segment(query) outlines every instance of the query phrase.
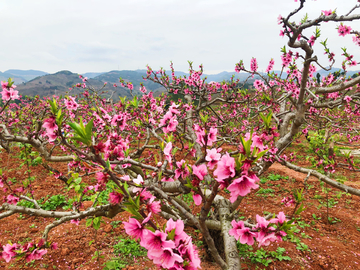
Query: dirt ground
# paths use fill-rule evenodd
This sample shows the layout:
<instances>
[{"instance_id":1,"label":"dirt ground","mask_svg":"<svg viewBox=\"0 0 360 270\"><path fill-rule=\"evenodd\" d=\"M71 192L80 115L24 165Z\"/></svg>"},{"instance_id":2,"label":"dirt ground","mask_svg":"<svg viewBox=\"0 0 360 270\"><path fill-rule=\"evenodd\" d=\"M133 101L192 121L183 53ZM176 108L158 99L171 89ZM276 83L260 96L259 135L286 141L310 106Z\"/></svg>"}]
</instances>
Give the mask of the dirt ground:
<instances>
[{"instance_id":1,"label":"dirt ground","mask_svg":"<svg viewBox=\"0 0 360 270\"><path fill-rule=\"evenodd\" d=\"M291 215L294 207L284 207L281 203L282 198L289 195L296 188L305 188L305 209L298 221L299 231L295 234L308 248L298 248L302 246L289 241L274 243L263 249L273 251L280 247L287 249L284 255L290 256L291 261L283 261L275 260L267 266L251 263L249 259L243 258L243 269L360 269L360 233L359 198L332 189L326 196L318 179L310 177L304 186L304 180L306 175L293 171L279 164L275 163L263 177L266 181L261 186L265 192L261 193L253 192L245 198L239 208L245 218L255 219L256 214L262 214L266 211L273 213L284 211L286 215ZM122 213L111 220L106 218L97 233L93 228L85 226L86 220L82 220L78 226L71 223L62 224L51 231L48 240L59 243L59 250L49 250L42 260L27 264L24 260L12 261L8 264L1 260L0 269L102 269L105 262L113 258L113 246L118 240L119 236L126 237L121 222L116 226L110 225L113 221L127 221L130 214ZM53 221L48 219L17 214L10 217L0 220L0 242L3 246L9 239L13 242L23 243L35 239L39 240L46 225ZM31 175L36 177L33 188L36 200L48 195L66 194L63 183L47 173L41 166L31 167ZM3 151L0 156L3 171L11 178L15 177L17 182L16 186L20 186L21 180L25 179L25 166L19 169L19 160L11 157ZM146 257L135 259L126 269L157 269ZM346 184L355 187L360 187L359 173L341 170L337 172L347 179ZM219 269L216 264L205 260L205 249L200 245L199 249L202 260L202 269ZM188 229L188 233L193 236L193 241L200 241L200 236L192 229ZM100 250L103 257L92 259L95 250ZM281 179L271 180L273 175L282 175ZM309 165L303 160L299 160L297 164ZM0 189L0 197L3 198L4 192ZM65 170L64 165L59 165L61 169ZM329 224L328 217L334 222ZM96 239L90 246L89 241ZM84 181L91 181L90 177ZM90 206L86 202L84 207ZM253 252L257 249L256 243Z\"/></svg>"}]
</instances>

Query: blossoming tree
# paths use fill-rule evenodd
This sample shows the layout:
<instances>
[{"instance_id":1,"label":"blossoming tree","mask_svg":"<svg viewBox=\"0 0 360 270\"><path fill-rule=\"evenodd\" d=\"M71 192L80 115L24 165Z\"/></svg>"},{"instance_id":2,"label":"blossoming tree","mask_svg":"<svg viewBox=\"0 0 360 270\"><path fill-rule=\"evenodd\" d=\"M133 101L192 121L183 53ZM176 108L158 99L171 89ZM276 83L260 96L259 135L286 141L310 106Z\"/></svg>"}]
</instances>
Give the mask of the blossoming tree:
<instances>
[{"instance_id":1,"label":"blossoming tree","mask_svg":"<svg viewBox=\"0 0 360 270\"><path fill-rule=\"evenodd\" d=\"M256 222L238 220L238 213L243 198L259 187L259 177L275 160L292 169L313 175L332 186L358 196L360 191L331 179L331 172L336 169L331 154L319 163L326 173L296 166L282 153L301 131L309 137L308 129L316 131L326 130L328 138L335 133L343 133L352 142L360 138L354 126L359 115L358 106L360 77L350 78L346 76L346 67L358 64L344 48L343 74L330 74L320 80L314 77L317 68L323 68L312 48L317 41L321 43L332 66L335 59L325 40L320 41L320 26L326 22L335 22L338 34L344 38L352 37L353 42L360 46L360 34L345 23L360 19L360 14L353 15L359 4L346 14L338 14L334 11L320 11L318 17L311 20L306 17L299 23L291 22L292 17L303 9L306 0L300 0L297 8L287 16L278 18L282 35L288 39L288 49L283 48L281 57L282 65L281 75L272 72L275 60L271 59L265 74L258 72L257 60L253 57L248 70L242 61L236 64L235 71L249 73L249 78L257 75L253 90L244 89L241 81L231 78L226 82L207 82L202 76L203 69L194 70L191 62L189 76L176 77L171 63L171 76L162 69L155 71L148 67L146 79L161 84L171 94L179 94L185 98L173 103L166 94L156 98L142 86L143 95L129 100L122 98L117 103L101 98L87 83L87 79L75 86L87 89L77 97L23 100L19 103L12 102L20 98L12 81L2 82L2 98L4 104L0 112L0 142L3 148L8 150L12 143L21 143L37 151L44 167L76 193L72 211L48 211L41 208L31 187L32 181L25 182L23 187L15 187L7 178L6 168L1 172L0 185L7 194L1 207L0 219L19 213L53 219L46 227L41 242L30 242L24 245L8 244L0 247L2 258L8 262L21 255L28 261L39 259L47 252L46 247L58 248L48 237L50 230L66 222L78 223L82 219L87 219L87 224L98 224L101 217L113 218L122 211L128 211L133 215L124 225L126 233L148 250L148 257L158 266L168 269L196 269L200 267L200 259L191 238L184 230L184 226L195 226L202 234L212 256L222 269L241 269L237 240L244 244L266 246L291 232L293 222L281 212L263 217L256 214ZM190 194L201 209L198 215L179 198L179 194ZM225 256L220 253L210 231L221 232ZM153 219L156 214L168 219L165 227L160 228ZM97 181L93 186L82 181L83 175L93 175ZM92 206L84 210L80 209L86 195L92 199ZM99 204L99 195L109 189L108 203ZM53 163L67 163L69 171L59 171ZM33 203L33 207L17 206L20 199ZM133 85L120 79L121 84L132 93ZM356 169L356 165L349 159L348 169ZM315 34L309 37L304 33L313 28ZM226 188L230 194L229 198L221 195ZM285 203L292 202L287 197Z\"/></svg>"}]
</instances>

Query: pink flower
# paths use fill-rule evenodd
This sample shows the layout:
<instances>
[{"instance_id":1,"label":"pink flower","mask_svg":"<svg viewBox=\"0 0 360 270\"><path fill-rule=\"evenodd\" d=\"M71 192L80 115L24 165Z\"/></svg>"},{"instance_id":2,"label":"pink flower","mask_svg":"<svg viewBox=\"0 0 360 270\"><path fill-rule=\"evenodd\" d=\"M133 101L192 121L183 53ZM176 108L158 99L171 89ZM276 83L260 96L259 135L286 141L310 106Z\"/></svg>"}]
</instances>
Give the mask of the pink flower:
<instances>
[{"instance_id":1,"label":"pink flower","mask_svg":"<svg viewBox=\"0 0 360 270\"><path fill-rule=\"evenodd\" d=\"M137 178L133 179L133 182L138 185L142 185L144 182L144 181L141 175L139 174L138 173Z\"/></svg>"},{"instance_id":2,"label":"pink flower","mask_svg":"<svg viewBox=\"0 0 360 270\"><path fill-rule=\"evenodd\" d=\"M169 268L173 267L176 262L180 263L184 261L183 260L180 255L177 254L173 252L171 248L164 248L161 250L161 254L157 254L159 255L153 259L155 260L153 260L155 264L158 264L165 268Z\"/></svg>"},{"instance_id":3,"label":"pink flower","mask_svg":"<svg viewBox=\"0 0 360 270\"><path fill-rule=\"evenodd\" d=\"M176 109L180 106L180 104L176 105L174 102L169 108L169 111L173 114L180 114L180 111Z\"/></svg>"},{"instance_id":4,"label":"pink flower","mask_svg":"<svg viewBox=\"0 0 360 270\"><path fill-rule=\"evenodd\" d=\"M56 125L56 121L54 116L52 116L49 118L44 120L43 126L46 130L48 134L54 133L57 130L58 126Z\"/></svg>"},{"instance_id":5,"label":"pink flower","mask_svg":"<svg viewBox=\"0 0 360 270\"><path fill-rule=\"evenodd\" d=\"M178 167L175 171L175 178L178 179L181 177L181 178L185 179L190 173L188 167L187 168L185 160L181 160L180 162L176 162L176 166Z\"/></svg>"},{"instance_id":6,"label":"pink flower","mask_svg":"<svg viewBox=\"0 0 360 270\"><path fill-rule=\"evenodd\" d=\"M271 242L273 242L277 241L277 238L275 234L273 233L272 233L268 235L260 239L260 241L257 237L258 245L258 247L264 246L268 246Z\"/></svg>"},{"instance_id":7,"label":"pink flower","mask_svg":"<svg viewBox=\"0 0 360 270\"><path fill-rule=\"evenodd\" d=\"M123 195L119 193L114 191L115 192L111 192L109 195L109 202L114 205L118 204L122 201L123 197Z\"/></svg>"},{"instance_id":8,"label":"pink flower","mask_svg":"<svg viewBox=\"0 0 360 270\"><path fill-rule=\"evenodd\" d=\"M43 238L41 238L38 243L37 246L37 247L41 247L44 246L45 242L45 239Z\"/></svg>"},{"instance_id":9,"label":"pink flower","mask_svg":"<svg viewBox=\"0 0 360 270\"><path fill-rule=\"evenodd\" d=\"M251 188L255 189L259 187L256 183L255 185L255 179L252 178L246 175L242 175L241 177L236 179L229 185L228 189L231 193L230 196L231 194L230 200L232 203L235 202L239 195L240 196L244 196L250 193Z\"/></svg>"},{"instance_id":10,"label":"pink flower","mask_svg":"<svg viewBox=\"0 0 360 270\"><path fill-rule=\"evenodd\" d=\"M269 73L273 68L274 64L274 60L272 59L271 59L268 66L266 70L266 73Z\"/></svg>"},{"instance_id":11,"label":"pink flower","mask_svg":"<svg viewBox=\"0 0 360 270\"><path fill-rule=\"evenodd\" d=\"M343 25L342 22L338 28L339 37L340 36L344 36L348 34L350 34L350 33L352 29L350 26Z\"/></svg>"},{"instance_id":12,"label":"pink flower","mask_svg":"<svg viewBox=\"0 0 360 270\"><path fill-rule=\"evenodd\" d=\"M67 99L64 100L65 106L66 106L68 110L77 110L78 106L79 107L78 103L76 103L75 98L71 96L68 96Z\"/></svg>"},{"instance_id":13,"label":"pink flower","mask_svg":"<svg viewBox=\"0 0 360 270\"><path fill-rule=\"evenodd\" d=\"M245 244L252 245L254 244L254 237L257 235L253 232L251 232L249 228L245 227L242 229L238 230L238 234L240 235L240 239L239 239L241 244Z\"/></svg>"},{"instance_id":14,"label":"pink flower","mask_svg":"<svg viewBox=\"0 0 360 270\"><path fill-rule=\"evenodd\" d=\"M224 154L221 159L217 164L217 168L214 172L217 181L221 181L226 179L230 177L234 177L236 172L235 171L235 159L231 157L230 157L229 153Z\"/></svg>"},{"instance_id":15,"label":"pink flower","mask_svg":"<svg viewBox=\"0 0 360 270\"><path fill-rule=\"evenodd\" d=\"M345 96L344 99L348 104L352 99L350 96Z\"/></svg>"},{"instance_id":16,"label":"pink flower","mask_svg":"<svg viewBox=\"0 0 360 270\"><path fill-rule=\"evenodd\" d=\"M58 248L58 243L54 242L53 242L50 247L52 250L57 250Z\"/></svg>"},{"instance_id":17,"label":"pink flower","mask_svg":"<svg viewBox=\"0 0 360 270\"><path fill-rule=\"evenodd\" d=\"M283 212L279 212L279 215L278 213L277 218L272 219L271 218L270 223L274 223L282 225L286 220L286 217L284 213Z\"/></svg>"},{"instance_id":18,"label":"pink flower","mask_svg":"<svg viewBox=\"0 0 360 270\"><path fill-rule=\"evenodd\" d=\"M250 62L250 69L252 72L256 72L258 68L258 66L256 58L253 57Z\"/></svg>"},{"instance_id":19,"label":"pink flower","mask_svg":"<svg viewBox=\"0 0 360 270\"><path fill-rule=\"evenodd\" d=\"M126 233L132 237L136 239L139 239L143 240L145 235L148 230L144 228L146 224L149 220L151 215L151 212L148 217L144 219L142 223L140 225L139 221L133 218L129 218L129 222L123 222Z\"/></svg>"},{"instance_id":20,"label":"pink flower","mask_svg":"<svg viewBox=\"0 0 360 270\"><path fill-rule=\"evenodd\" d=\"M139 90L143 93L145 94L147 91L145 86L141 86Z\"/></svg>"},{"instance_id":21,"label":"pink flower","mask_svg":"<svg viewBox=\"0 0 360 270\"><path fill-rule=\"evenodd\" d=\"M160 201L153 201L157 198L154 196L152 197L151 197L149 201L146 205L146 207L148 211L153 213L156 214L161 212L161 208Z\"/></svg>"},{"instance_id":22,"label":"pink flower","mask_svg":"<svg viewBox=\"0 0 360 270\"><path fill-rule=\"evenodd\" d=\"M275 235L277 239L277 240L275 241L280 242L282 241L282 237L286 236L288 234L283 231L277 231L279 232L275 232Z\"/></svg>"},{"instance_id":23,"label":"pink flower","mask_svg":"<svg viewBox=\"0 0 360 270\"><path fill-rule=\"evenodd\" d=\"M197 138L196 142L198 142L201 146L205 145L205 130L201 127L195 123L194 128Z\"/></svg>"},{"instance_id":24,"label":"pink flower","mask_svg":"<svg viewBox=\"0 0 360 270\"><path fill-rule=\"evenodd\" d=\"M195 205L200 205L202 202L202 198L200 194L193 194L193 198Z\"/></svg>"},{"instance_id":25,"label":"pink flower","mask_svg":"<svg viewBox=\"0 0 360 270\"><path fill-rule=\"evenodd\" d=\"M171 111L168 111L164 116L164 118L160 120L160 126L163 126L163 128L162 128L164 133L168 133L172 131L176 131L176 128L178 124L178 122L176 119L176 114L174 117Z\"/></svg>"},{"instance_id":26,"label":"pink flower","mask_svg":"<svg viewBox=\"0 0 360 270\"><path fill-rule=\"evenodd\" d=\"M260 229L258 233L257 234L256 238L259 243L268 233L270 229L273 230L275 229L273 227L269 227L268 229L268 225L271 223L264 218L258 215L256 215L256 220L257 222L256 229Z\"/></svg>"},{"instance_id":27,"label":"pink flower","mask_svg":"<svg viewBox=\"0 0 360 270\"><path fill-rule=\"evenodd\" d=\"M217 133L218 132L217 128L215 128L211 127L208 134L207 140L207 144L208 146L212 146L212 144L216 141Z\"/></svg>"},{"instance_id":28,"label":"pink flower","mask_svg":"<svg viewBox=\"0 0 360 270\"><path fill-rule=\"evenodd\" d=\"M141 242L141 245L147 249L148 249L148 255L150 259L154 259L152 258L159 256L157 255L161 255L161 250L164 248L175 248L175 243L171 240L166 240L167 238L167 233L162 232L158 230L154 232L148 230Z\"/></svg>"},{"instance_id":29,"label":"pink flower","mask_svg":"<svg viewBox=\"0 0 360 270\"><path fill-rule=\"evenodd\" d=\"M18 248L18 244L14 243L16 244L10 245L12 244L6 244L3 248L2 256L3 258L6 262L10 262L10 260L17 254L14 251Z\"/></svg>"},{"instance_id":30,"label":"pink flower","mask_svg":"<svg viewBox=\"0 0 360 270\"><path fill-rule=\"evenodd\" d=\"M3 90L1 94L2 94L2 98L5 102L6 101L12 100L19 99L18 93L19 92L13 89L17 87L15 85L9 86L9 82L7 82L1 81L1 85Z\"/></svg>"},{"instance_id":31,"label":"pink flower","mask_svg":"<svg viewBox=\"0 0 360 270\"><path fill-rule=\"evenodd\" d=\"M197 176L200 180L203 180L205 175L207 175L208 171L207 172L207 168L205 164L201 164L200 166L196 166L194 165L192 166L193 172L193 174Z\"/></svg>"},{"instance_id":32,"label":"pink flower","mask_svg":"<svg viewBox=\"0 0 360 270\"><path fill-rule=\"evenodd\" d=\"M145 188L143 189L142 190L140 194L141 200L141 201L145 201L152 198L153 196L151 193L146 190L146 188Z\"/></svg>"},{"instance_id":33,"label":"pink flower","mask_svg":"<svg viewBox=\"0 0 360 270\"><path fill-rule=\"evenodd\" d=\"M127 116L124 114L120 115L114 115L111 121L111 125L114 126L119 126L122 131L124 130L127 124L126 125Z\"/></svg>"},{"instance_id":34,"label":"pink flower","mask_svg":"<svg viewBox=\"0 0 360 270\"><path fill-rule=\"evenodd\" d=\"M283 198L281 202L282 203L284 203L284 206L287 207L294 205L295 203L294 199L292 197L288 196L288 197Z\"/></svg>"},{"instance_id":35,"label":"pink flower","mask_svg":"<svg viewBox=\"0 0 360 270\"><path fill-rule=\"evenodd\" d=\"M30 251L28 250L34 246L34 243L32 242L30 242L22 246L21 251L25 252Z\"/></svg>"},{"instance_id":36,"label":"pink flower","mask_svg":"<svg viewBox=\"0 0 360 270\"><path fill-rule=\"evenodd\" d=\"M359 46L360 46L360 35L354 35L356 36L352 36L354 37L352 38L354 43Z\"/></svg>"},{"instance_id":37,"label":"pink flower","mask_svg":"<svg viewBox=\"0 0 360 270\"><path fill-rule=\"evenodd\" d=\"M332 10L327 10L329 11L323 10L322 9L322 14L323 12L325 16L330 16L332 14Z\"/></svg>"},{"instance_id":38,"label":"pink flower","mask_svg":"<svg viewBox=\"0 0 360 270\"><path fill-rule=\"evenodd\" d=\"M189 237L184 231L184 224L182 220L180 220L180 219L175 222L171 217L167 222L165 231L168 233L175 229L175 234L174 239L173 239L177 247L179 245L180 241L181 241L185 242Z\"/></svg>"},{"instance_id":39,"label":"pink flower","mask_svg":"<svg viewBox=\"0 0 360 270\"><path fill-rule=\"evenodd\" d=\"M221 157L221 156L220 152L219 154L216 148L212 148L214 149L206 149L207 154L205 158L206 161L208 161L208 166L211 170L214 169L215 165L217 164Z\"/></svg>"},{"instance_id":40,"label":"pink flower","mask_svg":"<svg viewBox=\"0 0 360 270\"><path fill-rule=\"evenodd\" d=\"M8 88L8 84L10 84L6 81L1 81L1 85L2 89Z\"/></svg>"},{"instance_id":41,"label":"pink flower","mask_svg":"<svg viewBox=\"0 0 360 270\"><path fill-rule=\"evenodd\" d=\"M163 151L165 156L166 160L168 160L170 167L171 169L172 167L172 156L171 152L172 148L172 143L170 142L168 143L167 143Z\"/></svg>"},{"instance_id":42,"label":"pink flower","mask_svg":"<svg viewBox=\"0 0 360 270\"><path fill-rule=\"evenodd\" d=\"M314 45L316 38L313 34L308 41L308 42L312 47Z\"/></svg>"},{"instance_id":43,"label":"pink flower","mask_svg":"<svg viewBox=\"0 0 360 270\"><path fill-rule=\"evenodd\" d=\"M174 182L174 179L168 176L164 176L161 180L163 182ZM156 176L156 173L155 174Z\"/></svg>"},{"instance_id":44,"label":"pink flower","mask_svg":"<svg viewBox=\"0 0 360 270\"><path fill-rule=\"evenodd\" d=\"M251 149L253 150L254 147L256 147L261 151L265 150L263 149L265 148L261 139L258 135L254 134L253 134L252 138L252 142Z\"/></svg>"},{"instance_id":45,"label":"pink flower","mask_svg":"<svg viewBox=\"0 0 360 270\"><path fill-rule=\"evenodd\" d=\"M235 239L238 240L240 236L240 233L239 235L238 230L243 229L244 227L244 222L242 221L236 222L236 220L232 220L232 222L231 223L233 228L229 230L229 235L234 236Z\"/></svg>"},{"instance_id":46,"label":"pink flower","mask_svg":"<svg viewBox=\"0 0 360 270\"><path fill-rule=\"evenodd\" d=\"M108 174L101 172L97 172L95 176L95 177L100 185L106 185L106 184L108 181Z\"/></svg>"},{"instance_id":47,"label":"pink flower","mask_svg":"<svg viewBox=\"0 0 360 270\"><path fill-rule=\"evenodd\" d=\"M42 256L46 254L47 252L47 250L45 249L41 250L37 249L35 249L32 253L27 255L26 257L26 261L29 262L33 260L38 260L42 258Z\"/></svg>"},{"instance_id":48,"label":"pink flower","mask_svg":"<svg viewBox=\"0 0 360 270\"><path fill-rule=\"evenodd\" d=\"M7 201L7 203L15 205L18 203L19 199L18 197L14 196L11 194L6 197Z\"/></svg>"},{"instance_id":49,"label":"pink flower","mask_svg":"<svg viewBox=\"0 0 360 270\"><path fill-rule=\"evenodd\" d=\"M19 91L17 91L12 88L9 89L9 90L5 88L4 87L2 93L1 91L2 97L2 99L5 101L19 99L18 92Z\"/></svg>"},{"instance_id":50,"label":"pink flower","mask_svg":"<svg viewBox=\"0 0 360 270\"><path fill-rule=\"evenodd\" d=\"M49 118L44 120L43 126L46 130L46 134L49 138L50 143L51 142L55 140L57 136L56 133L57 129L58 131L58 126L56 125L56 121L54 116L52 116Z\"/></svg>"},{"instance_id":51,"label":"pink flower","mask_svg":"<svg viewBox=\"0 0 360 270\"><path fill-rule=\"evenodd\" d=\"M126 175L121 177L119 178L125 181L131 181L131 179L129 175Z\"/></svg>"},{"instance_id":52,"label":"pink flower","mask_svg":"<svg viewBox=\"0 0 360 270\"><path fill-rule=\"evenodd\" d=\"M251 139L252 141L251 147L250 148L251 152L253 151L255 147L259 149L259 151L263 151L265 148L265 146L263 144L262 138L256 134L255 133L250 136L250 133L246 133L245 136L244 140L247 142L248 141ZM241 144L238 146L241 153L245 154L245 150L242 144Z\"/></svg>"},{"instance_id":53,"label":"pink flower","mask_svg":"<svg viewBox=\"0 0 360 270\"><path fill-rule=\"evenodd\" d=\"M78 219L73 219L69 222L75 224L78 226L79 226L80 220Z\"/></svg>"}]
</instances>

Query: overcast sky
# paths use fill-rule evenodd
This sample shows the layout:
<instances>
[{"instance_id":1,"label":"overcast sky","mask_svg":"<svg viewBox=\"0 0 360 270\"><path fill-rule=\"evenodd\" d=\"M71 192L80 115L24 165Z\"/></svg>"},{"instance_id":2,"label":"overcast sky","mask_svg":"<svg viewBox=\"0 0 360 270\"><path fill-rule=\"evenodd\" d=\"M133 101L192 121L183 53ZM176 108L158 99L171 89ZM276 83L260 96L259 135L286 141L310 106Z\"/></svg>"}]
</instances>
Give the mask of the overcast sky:
<instances>
[{"instance_id":1,"label":"overcast sky","mask_svg":"<svg viewBox=\"0 0 360 270\"><path fill-rule=\"evenodd\" d=\"M280 69L280 48L286 44L286 39L278 36L281 29L277 22L277 18L280 14L284 16L300 5L291 0L137 0L0 0L0 22L1 28L0 71L11 69L35 69L52 73L62 70L69 70L76 73L95 72L106 72L112 70L127 70L144 69L148 63L154 70L163 67L168 69L170 61L174 62L175 70L188 71L188 60L193 61L196 68L201 62L207 75L223 71L233 71L235 64L242 58L247 67L252 56L258 59L260 69L265 70L270 58L274 58L276 68ZM324 26L320 40L330 37L328 43L331 50L340 56L342 47L346 46L355 59L360 63L360 47L353 45L351 36L339 37L335 28L337 24L329 23ZM358 2L354 0L322 0L312 1L308 0L302 16L308 11L310 18L320 15L321 10L337 9L339 15L347 12ZM360 30L359 21L346 24L358 29ZM321 45L315 46L319 55L322 55ZM328 61L323 58L323 64L327 65ZM341 67L340 58L336 66ZM360 13L360 9L355 12Z\"/></svg>"}]
</instances>

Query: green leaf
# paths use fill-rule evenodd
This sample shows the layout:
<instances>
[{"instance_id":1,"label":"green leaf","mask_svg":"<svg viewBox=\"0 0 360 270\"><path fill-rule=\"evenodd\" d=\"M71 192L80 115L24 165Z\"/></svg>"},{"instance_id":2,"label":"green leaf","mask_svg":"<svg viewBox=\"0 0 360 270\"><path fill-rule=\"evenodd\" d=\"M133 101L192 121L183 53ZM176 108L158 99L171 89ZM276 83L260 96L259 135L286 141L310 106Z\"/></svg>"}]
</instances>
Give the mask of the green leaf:
<instances>
[{"instance_id":1,"label":"green leaf","mask_svg":"<svg viewBox=\"0 0 360 270\"><path fill-rule=\"evenodd\" d=\"M49 103L51 107L51 112L55 115L56 115L58 110L57 105L55 98L54 97L52 101L50 100L48 100Z\"/></svg>"},{"instance_id":2,"label":"green leaf","mask_svg":"<svg viewBox=\"0 0 360 270\"><path fill-rule=\"evenodd\" d=\"M130 103L133 107L138 108L138 101L136 95L132 101L130 101Z\"/></svg>"},{"instance_id":3,"label":"green leaf","mask_svg":"<svg viewBox=\"0 0 360 270\"><path fill-rule=\"evenodd\" d=\"M101 218L103 217L97 217L95 218L94 218L93 223L93 227L96 231L97 230L100 228L101 222Z\"/></svg>"},{"instance_id":4,"label":"green leaf","mask_svg":"<svg viewBox=\"0 0 360 270\"><path fill-rule=\"evenodd\" d=\"M90 120L92 121L89 121L85 128L86 139L87 138L91 143L92 133L93 123L93 119Z\"/></svg>"},{"instance_id":5,"label":"green leaf","mask_svg":"<svg viewBox=\"0 0 360 270\"><path fill-rule=\"evenodd\" d=\"M74 189L76 193L77 192L80 190L81 186L80 185L76 185Z\"/></svg>"},{"instance_id":6,"label":"green leaf","mask_svg":"<svg viewBox=\"0 0 360 270\"><path fill-rule=\"evenodd\" d=\"M56 115L56 122L59 127L61 127L62 123L62 122L64 115L62 112L62 109L58 110L58 111Z\"/></svg>"},{"instance_id":7,"label":"green leaf","mask_svg":"<svg viewBox=\"0 0 360 270\"><path fill-rule=\"evenodd\" d=\"M89 227L92 223L93 219L92 218L88 218L90 219L87 219L86 223L86 227Z\"/></svg>"},{"instance_id":8,"label":"green leaf","mask_svg":"<svg viewBox=\"0 0 360 270\"><path fill-rule=\"evenodd\" d=\"M133 208L135 207L127 207L129 208L124 208L124 210L130 213L138 220L144 219L143 218L138 211Z\"/></svg>"},{"instance_id":9,"label":"green leaf","mask_svg":"<svg viewBox=\"0 0 360 270\"><path fill-rule=\"evenodd\" d=\"M116 269L116 266L115 261L109 261L107 262L106 263L106 267L110 269Z\"/></svg>"},{"instance_id":10,"label":"green leaf","mask_svg":"<svg viewBox=\"0 0 360 270\"><path fill-rule=\"evenodd\" d=\"M68 139L79 141L87 145L88 145L88 140L81 137L72 137Z\"/></svg>"},{"instance_id":11,"label":"green leaf","mask_svg":"<svg viewBox=\"0 0 360 270\"><path fill-rule=\"evenodd\" d=\"M256 158L254 161L255 162L263 156L269 149L268 149L266 150L265 150L261 152L257 153Z\"/></svg>"},{"instance_id":12,"label":"green leaf","mask_svg":"<svg viewBox=\"0 0 360 270\"><path fill-rule=\"evenodd\" d=\"M174 240L176 228L175 228L169 233L168 234L168 239L173 240Z\"/></svg>"},{"instance_id":13,"label":"green leaf","mask_svg":"<svg viewBox=\"0 0 360 270\"><path fill-rule=\"evenodd\" d=\"M306 22L308 19L308 13L306 13L304 17L301 21L302 24Z\"/></svg>"},{"instance_id":14,"label":"green leaf","mask_svg":"<svg viewBox=\"0 0 360 270\"><path fill-rule=\"evenodd\" d=\"M77 135L85 139L86 139L85 133L83 128L81 127L82 126L76 123L68 123L70 127L74 130ZM82 120L81 121L82 123Z\"/></svg>"},{"instance_id":15,"label":"green leaf","mask_svg":"<svg viewBox=\"0 0 360 270\"><path fill-rule=\"evenodd\" d=\"M240 141L242 145L246 152L246 148L245 144L246 144L245 140L241 135L240 137Z\"/></svg>"},{"instance_id":16,"label":"green leaf","mask_svg":"<svg viewBox=\"0 0 360 270\"><path fill-rule=\"evenodd\" d=\"M207 123L208 119L208 115L205 115L205 116L201 114L200 116L201 120L203 123Z\"/></svg>"},{"instance_id":17,"label":"green leaf","mask_svg":"<svg viewBox=\"0 0 360 270\"><path fill-rule=\"evenodd\" d=\"M135 202L136 205L139 209L140 205L140 195L136 197Z\"/></svg>"},{"instance_id":18,"label":"green leaf","mask_svg":"<svg viewBox=\"0 0 360 270\"><path fill-rule=\"evenodd\" d=\"M81 183L82 179L83 178L79 177L75 179L74 182L78 185Z\"/></svg>"},{"instance_id":19,"label":"green leaf","mask_svg":"<svg viewBox=\"0 0 360 270\"><path fill-rule=\"evenodd\" d=\"M297 210L295 214L296 215L298 215L306 209L302 203L299 208Z\"/></svg>"}]
</instances>

